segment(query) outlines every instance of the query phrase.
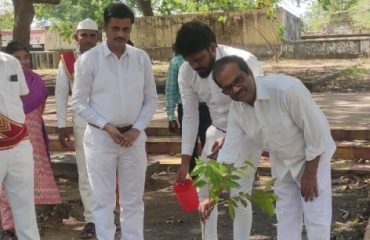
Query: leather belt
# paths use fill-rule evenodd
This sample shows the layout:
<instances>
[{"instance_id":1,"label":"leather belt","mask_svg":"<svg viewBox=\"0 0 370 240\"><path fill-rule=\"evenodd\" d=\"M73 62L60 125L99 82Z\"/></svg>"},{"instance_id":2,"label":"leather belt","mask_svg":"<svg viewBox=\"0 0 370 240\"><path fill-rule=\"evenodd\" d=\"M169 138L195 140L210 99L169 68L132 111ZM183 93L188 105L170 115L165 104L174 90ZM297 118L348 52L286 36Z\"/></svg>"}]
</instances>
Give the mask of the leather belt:
<instances>
[{"instance_id":1,"label":"leather belt","mask_svg":"<svg viewBox=\"0 0 370 240\"><path fill-rule=\"evenodd\" d=\"M224 130L215 126L216 125L211 125L213 126L218 130L224 133L226 133L226 130Z\"/></svg>"},{"instance_id":2,"label":"leather belt","mask_svg":"<svg viewBox=\"0 0 370 240\"><path fill-rule=\"evenodd\" d=\"M121 127L117 127L117 128L121 134L122 134L130 130L133 126L134 125L129 125L127 126Z\"/></svg>"},{"instance_id":3,"label":"leather belt","mask_svg":"<svg viewBox=\"0 0 370 240\"><path fill-rule=\"evenodd\" d=\"M127 125L129 126L117 127L116 127L121 134L122 132L122 134L130 130L133 126L134 125ZM96 125L91 123L90 123L88 123L89 125L95 128L101 129Z\"/></svg>"}]
</instances>

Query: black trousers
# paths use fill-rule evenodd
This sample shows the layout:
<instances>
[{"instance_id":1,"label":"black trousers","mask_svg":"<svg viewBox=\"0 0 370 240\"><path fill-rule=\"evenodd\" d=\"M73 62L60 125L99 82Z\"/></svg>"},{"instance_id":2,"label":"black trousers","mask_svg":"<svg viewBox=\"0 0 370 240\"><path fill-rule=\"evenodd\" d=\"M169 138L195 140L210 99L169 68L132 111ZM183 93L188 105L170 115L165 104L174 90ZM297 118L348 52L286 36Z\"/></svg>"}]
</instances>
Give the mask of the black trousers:
<instances>
[{"instance_id":1,"label":"black trousers","mask_svg":"<svg viewBox=\"0 0 370 240\"><path fill-rule=\"evenodd\" d=\"M205 103L199 103L199 108L198 106L199 114L199 122L198 133L198 137L195 144L189 168L189 172L190 172L194 169L195 165L195 158L198 157L198 149L199 143L200 141L200 146L203 148L205 144L206 138L206 132L208 128L212 123L212 122L208 107ZM178 104L177 109L178 116L178 120L180 125L180 129L182 129L182 125L183 111L182 104Z\"/></svg>"}]
</instances>

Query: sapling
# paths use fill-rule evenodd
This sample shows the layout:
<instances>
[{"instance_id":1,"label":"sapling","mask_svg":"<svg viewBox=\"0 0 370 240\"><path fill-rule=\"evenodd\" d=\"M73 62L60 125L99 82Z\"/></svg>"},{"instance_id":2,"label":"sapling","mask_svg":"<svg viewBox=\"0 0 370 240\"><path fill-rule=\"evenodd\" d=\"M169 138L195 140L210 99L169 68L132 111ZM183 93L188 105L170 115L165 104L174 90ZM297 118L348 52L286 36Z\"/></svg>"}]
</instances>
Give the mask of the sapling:
<instances>
[{"instance_id":1,"label":"sapling","mask_svg":"<svg viewBox=\"0 0 370 240\"><path fill-rule=\"evenodd\" d=\"M198 187L207 187L211 201L218 205L223 204L228 204L228 211L230 218L234 219L235 215L235 209L239 203L245 207L247 207L249 201L254 205L258 207L270 216L274 215L275 211L275 203L277 199L277 196L271 192L271 182L267 185L265 189L261 191L253 191L252 193L244 192L240 192L236 195L224 200L220 198L222 193L231 189L240 187L238 180L247 175L247 169L251 167L256 168L247 160L240 166L235 168L234 164L220 163L214 160L204 161L200 159L196 159L196 166L190 174L190 176L195 177L194 185Z\"/></svg>"}]
</instances>

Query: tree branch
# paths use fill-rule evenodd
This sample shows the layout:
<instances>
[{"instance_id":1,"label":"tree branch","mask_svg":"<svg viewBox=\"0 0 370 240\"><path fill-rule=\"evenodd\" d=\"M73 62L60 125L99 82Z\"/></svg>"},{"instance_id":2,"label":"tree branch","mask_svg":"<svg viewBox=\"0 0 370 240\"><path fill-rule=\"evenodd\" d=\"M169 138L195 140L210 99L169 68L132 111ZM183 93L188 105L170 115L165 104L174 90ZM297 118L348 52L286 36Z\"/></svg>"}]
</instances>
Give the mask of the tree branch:
<instances>
[{"instance_id":1,"label":"tree branch","mask_svg":"<svg viewBox=\"0 0 370 240\"><path fill-rule=\"evenodd\" d=\"M60 0L33 0L33 3L40 4L52 4L56 5L60 3Z\"/></svg>"}]
</instances>

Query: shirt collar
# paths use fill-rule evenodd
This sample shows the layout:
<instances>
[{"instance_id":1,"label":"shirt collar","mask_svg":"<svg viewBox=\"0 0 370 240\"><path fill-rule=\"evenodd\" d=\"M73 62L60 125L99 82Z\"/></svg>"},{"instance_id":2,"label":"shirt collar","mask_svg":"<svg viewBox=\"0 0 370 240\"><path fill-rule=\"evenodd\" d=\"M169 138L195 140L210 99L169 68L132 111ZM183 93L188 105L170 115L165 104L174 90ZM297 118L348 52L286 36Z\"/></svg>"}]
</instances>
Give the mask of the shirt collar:
<instances>
[{"instance_id":1,"label":"shirt collar","mask_svg":"<svg viewBox=\"0 0 370 240\"><path fill-rule=\"evenodd\" d=\"M265 83L263 76L256 76L254 77L256 88L256 100L266 100L270 99L270 95L268 90L268 86Z\"/></svg>"},{"instance_id":2,"label":"shirt collar","mask_svg":"<svg viewBox=\"0 0 370 240\"><path fill-rule=\"evenodd\" d=\"M102 42L103 48L103 53L105 57L109 56L110 54L114 55L113 51L112 53L111 51L108 47L106 40L103 44ZM133 49L132 49L133 47L128 44L126 44L125 51L122 56L129 55L131 54L129 53L131 53Z\"/></svg>"}]
</instances>

